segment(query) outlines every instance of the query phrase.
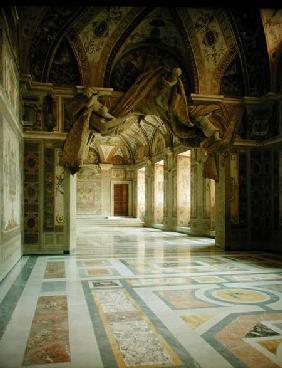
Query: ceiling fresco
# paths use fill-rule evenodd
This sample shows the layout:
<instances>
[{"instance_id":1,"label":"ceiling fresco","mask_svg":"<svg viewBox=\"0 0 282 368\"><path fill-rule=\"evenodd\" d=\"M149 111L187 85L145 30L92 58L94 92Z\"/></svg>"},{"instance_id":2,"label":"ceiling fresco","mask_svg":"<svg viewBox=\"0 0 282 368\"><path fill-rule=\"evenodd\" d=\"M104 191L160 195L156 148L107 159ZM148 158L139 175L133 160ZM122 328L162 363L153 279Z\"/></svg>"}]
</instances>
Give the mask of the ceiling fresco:
<instances>
[{"instance_id":1,"label":"ceiling fresco","mask_svg":"<svg viewBox=\"0 0 282 368\"><path fill-rule=\"evenodd\" d=\"M281 76L282 54L281 50L282 30L282 20L281 22L282 14L282 9L261 9L261 14L266 40L270 64L271 84L272 90L277 91L281 91L282 84L279 77Z\"/></svg>"},{"instance_id":2,"label":"ceiling fresco","mask_svg":"<svg viewBox=\"0 0 282 368\"><path fill-rule=\"evenodd\" d=\"M20 34L20 66L22 74L31 74L33 81L53 83L59 85L77 85L97 87L110 87L114 89L114 96L111 100L106 97L105 102L108 108L119 97L119 93L126 92L140 74L157 66L174 67L179 66L182 70L182 78L187 96L191 93L214 95L220 94L230 96L261 96L282 87L282 73L278 70L282 65L281 45L282 33L282 9L228 9L201 7L197 8L180 7L173 8L157 7L83 6L18 6ZM120 132L116 131L117 136L102 136L97 134L93 140L90 161L97 162L129 163L141 161L144 154L151 154L160 144L162 135L165 142L173 141L161 120L154 116L147 115L145 119L128 121L128 128ZM153 140L158 136L158 144Z\"/></svg>"}]
</instances>

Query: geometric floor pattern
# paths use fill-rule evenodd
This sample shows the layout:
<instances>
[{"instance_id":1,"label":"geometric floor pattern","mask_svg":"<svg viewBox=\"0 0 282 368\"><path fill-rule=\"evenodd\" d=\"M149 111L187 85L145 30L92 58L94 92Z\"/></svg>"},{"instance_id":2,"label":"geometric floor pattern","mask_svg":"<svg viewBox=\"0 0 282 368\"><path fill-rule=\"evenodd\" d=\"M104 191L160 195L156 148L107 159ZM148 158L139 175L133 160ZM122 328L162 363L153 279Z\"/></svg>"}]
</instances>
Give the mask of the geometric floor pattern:
<instances>
[{"instance_id":1,"label":"geometric floor pattern","mask_svg":"<svg viewBox=\"0 0 282 368\"><path fill-rule=\"evenodd\" d=\"M110 368L133 367L194 367L213 368L244 367L267 368L282 367L282 257L264 252L224 252L214 246L214 239L192 237L182 234L142 228L96 228L79 234L75 251L70 256L24 256L0 284L0 368L30 367L71 368L105 367Z\"/></svg>"}]
</instances>

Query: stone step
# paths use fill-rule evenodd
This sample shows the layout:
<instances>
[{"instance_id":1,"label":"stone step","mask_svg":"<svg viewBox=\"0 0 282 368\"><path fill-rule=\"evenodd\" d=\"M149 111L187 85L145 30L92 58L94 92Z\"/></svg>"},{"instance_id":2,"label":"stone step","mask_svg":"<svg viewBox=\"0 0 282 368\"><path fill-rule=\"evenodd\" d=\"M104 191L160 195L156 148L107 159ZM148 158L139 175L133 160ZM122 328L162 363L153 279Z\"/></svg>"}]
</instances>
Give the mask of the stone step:
<instances>
[{"instance_id":1,"label":"stone step","mask_svg":"<svg viewBox=\"0 0 282 368\"><path fill-rule=\"evenodd\" d=\"M77 228L98 227L102 226L109 227L115 226L132 227L143 227L143 223L139 218L123 217L108 217L85 215L77 215Z\"/></svg>"}]
</instances>

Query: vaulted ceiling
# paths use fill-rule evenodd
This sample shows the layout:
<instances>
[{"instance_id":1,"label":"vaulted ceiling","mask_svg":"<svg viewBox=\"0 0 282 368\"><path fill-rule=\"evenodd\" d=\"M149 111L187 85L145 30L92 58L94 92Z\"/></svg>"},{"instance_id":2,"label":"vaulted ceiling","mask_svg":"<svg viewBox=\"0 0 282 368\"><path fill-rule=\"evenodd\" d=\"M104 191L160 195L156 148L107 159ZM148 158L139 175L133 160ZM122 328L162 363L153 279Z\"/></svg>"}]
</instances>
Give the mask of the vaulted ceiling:
<instances>
[{"instance_id":1,"label":"vaulted ceiling","mask_svg":"<svg viewBox=\"0 0 282 368\"><path fill-rule=\"evenodd\" d=\"M18 8L20 27L20 65L22 73L32 75L32 80L67 85L79 85L101 87L112 87L116 91L126 91L140 74L150 66L180 66L183 71L183 80L187 94L191 93L210 94L221 94L235 96L260 96L272 91L282 90L281 69L282 10L260 9L253 8L239 9L206 8L124 7L111 6L104 7L54 6L19 6ZM139 146L147 146L150 151L157 129L167 141L168 135L161 122L151 119L151 121L133 122L127 131L119 136L120 145L127 148L129 161L135 161Z\"/></svg>"}]
</instances>

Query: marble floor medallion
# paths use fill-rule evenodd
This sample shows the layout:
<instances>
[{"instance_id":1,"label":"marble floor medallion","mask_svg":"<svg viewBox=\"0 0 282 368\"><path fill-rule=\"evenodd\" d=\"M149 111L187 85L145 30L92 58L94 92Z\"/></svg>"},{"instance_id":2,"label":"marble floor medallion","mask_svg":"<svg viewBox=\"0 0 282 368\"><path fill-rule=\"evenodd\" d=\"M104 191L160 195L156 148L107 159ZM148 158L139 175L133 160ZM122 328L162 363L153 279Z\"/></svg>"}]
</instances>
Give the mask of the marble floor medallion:
<instances>
[{"instance_id":1,"label":"marble floor medallion","mask_svg":"<svg viewBox=\"0 0 282 368\"><path fill-rule=\"evenodd\" d=\"M228 252L215 247L213 239L193 237L183 234L147 228L87 228L77 234L76 247L70 255L24 256L15 267L0 284L0 368L42 367L59 368L242 368L273 368L282 367L282 278L281 257L265 252Z\"/></svg>"}]
</instances>

